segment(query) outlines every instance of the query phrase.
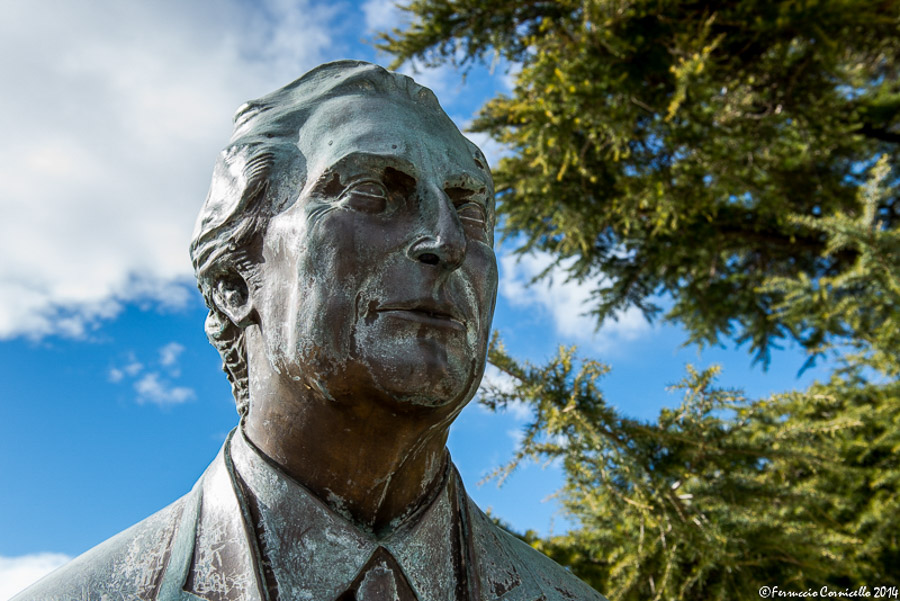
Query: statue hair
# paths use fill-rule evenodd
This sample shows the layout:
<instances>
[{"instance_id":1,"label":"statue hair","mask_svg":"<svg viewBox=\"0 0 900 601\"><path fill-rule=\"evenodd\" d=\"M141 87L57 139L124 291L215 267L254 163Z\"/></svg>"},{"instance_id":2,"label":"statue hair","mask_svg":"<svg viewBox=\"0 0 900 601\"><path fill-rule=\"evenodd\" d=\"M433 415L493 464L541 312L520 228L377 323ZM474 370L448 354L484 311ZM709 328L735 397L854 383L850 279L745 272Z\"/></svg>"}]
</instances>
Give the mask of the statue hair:
<instances>
[{"instance_id":1,"label":"statue hair","mask_svg":"<svg viewBox=\"0 0 900 601\"><path fill-rule=\"evenodd\" d=\"M209 192L198 217L190 246L190 251L199 289L209 309L205 324L207 337L223 358L223 370L231 383L238 413L245 416L250 404L248 369L243 328L233 322L216 304L213 293L217 284L240 275L245 280L258 262L262 239L271 218L290 207L306 182L306 161L296 144L301 128L318 105L330 98L352 94L404 96L421 107L444 113L433 93L406 76L391 72L370 63L347 60L321 65L285 87L240 107L234 116L234 131L230 142L217 159Z\"/></svg>"}]
</instances>

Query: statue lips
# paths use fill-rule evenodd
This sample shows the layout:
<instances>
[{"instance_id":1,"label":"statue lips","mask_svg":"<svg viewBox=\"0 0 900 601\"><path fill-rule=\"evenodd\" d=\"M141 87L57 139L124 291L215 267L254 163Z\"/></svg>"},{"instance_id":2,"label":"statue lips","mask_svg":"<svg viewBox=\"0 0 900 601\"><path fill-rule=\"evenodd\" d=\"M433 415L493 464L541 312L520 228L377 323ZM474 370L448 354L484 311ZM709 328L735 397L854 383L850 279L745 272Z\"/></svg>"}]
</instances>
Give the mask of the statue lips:
<instances>
[{"instance_id":1,"label":"statue lips","mask_svg":"<svg viewBox=\"0 0 900 601\"><path fill-rule=\"evenodd\" d=\"M450 303L438 302L429 298L415 300L385 303L374 309L376 313L419 323L441 329L457 330L464 333L466 330L465 319L457 308Z\"/></svg>"}]
</instances>

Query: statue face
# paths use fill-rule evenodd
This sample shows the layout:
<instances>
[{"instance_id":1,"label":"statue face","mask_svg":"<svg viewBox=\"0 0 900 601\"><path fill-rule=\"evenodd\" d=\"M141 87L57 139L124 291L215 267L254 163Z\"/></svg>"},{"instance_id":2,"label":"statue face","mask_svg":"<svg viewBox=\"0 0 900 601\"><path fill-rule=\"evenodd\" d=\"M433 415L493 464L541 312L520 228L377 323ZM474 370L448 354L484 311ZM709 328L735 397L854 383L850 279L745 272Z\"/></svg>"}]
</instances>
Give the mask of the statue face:
<instances>
[{"instance_id":1,"label":"statue face","mask_svg":"<svg viewBox=\"0 0 900 601\"><path fill-rule=\"evenodd\" d=\"M329 400L380 399L401 408L426 407L461 408L473 395L482 375L497 287L497 266L492 248L494 212L493 190L484 159L445 116L416 106L411 100L381 97L345 96L330 99L319 106L302 128L298 145L307 162L307 182L293 206L274 217L265 232L261 263L250 289L269 361L280 379L307 396L311 388Z\"/></svg>"}]
</instances>

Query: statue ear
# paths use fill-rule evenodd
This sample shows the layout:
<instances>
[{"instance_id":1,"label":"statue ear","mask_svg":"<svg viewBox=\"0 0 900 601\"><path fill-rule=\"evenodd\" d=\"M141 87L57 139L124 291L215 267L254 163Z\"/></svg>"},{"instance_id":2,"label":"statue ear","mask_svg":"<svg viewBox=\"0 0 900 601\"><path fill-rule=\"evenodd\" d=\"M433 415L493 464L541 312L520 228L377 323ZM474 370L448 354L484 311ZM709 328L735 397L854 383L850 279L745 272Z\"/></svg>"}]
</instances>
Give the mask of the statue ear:
<instances>
[{"instance_id":1,"label":"statue ear","mask_svg":"<svg viewBox=\"0 0 900 601\"><path fill-rule=\"evenodd\" d=\"M234 273L217 279L212 292L213 299L217 307L221 311L237 326L243 329L254 322L253 315L254 313L247 282L241 275Z\"/></svg>"}]
</instances>

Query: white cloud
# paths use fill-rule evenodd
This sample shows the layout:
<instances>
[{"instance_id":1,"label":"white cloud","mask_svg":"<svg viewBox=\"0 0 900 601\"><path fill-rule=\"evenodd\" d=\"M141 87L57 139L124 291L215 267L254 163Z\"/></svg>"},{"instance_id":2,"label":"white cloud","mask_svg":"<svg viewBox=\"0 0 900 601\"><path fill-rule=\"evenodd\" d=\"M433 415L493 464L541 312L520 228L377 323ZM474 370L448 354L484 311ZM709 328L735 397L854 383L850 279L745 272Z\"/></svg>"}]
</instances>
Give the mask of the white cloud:
<instances>
[{"instance_id":1,"label":"white cloud","mask_svg":"<svg viewBox=\"0 0 900 601\"><path fill-rule=\"evenodd\" d=\"M39 553L14 557L8 557L0 556L0 601L6 601L19 592L42 577L73 559L67 555L59 553Z\"/></svg>"},{"instance_id":2,"label":"white cloud","mask_svg":"<svg viewBox=\"0 0 900 601\"><path fill-rule=\"evenodd\" d=\"M512 393L515 389L515 382L514 378L506 373L501 371L492 364L488 364L478 391L479 396L484 394L485 390L491 387L505 393ZM502 411L518 422L523 422L533 417L533 412L530 406L523 402L517 400L508 403ZM478 407L485 411L490 411L479 403Z\"/></svg>"},{"instance_id":3,"label":"white cloud","mask_svg":"<svg viewBox=\"0 0 900 601\"><path fill-rule=\"evenodd\" d=\"M138 375L143 370L144 365L137 360L133 352L127 354L127 363L123 366L113 367L107 372L108 380L111 382L116 383L120 382L127 376L132 378Z\"/></svg>"},{"instance_id":4,"label":"white cloud","mask_svg":"<svg viewBox=\"0 0 900 601\"><path fill-rule=\"evenodd\" d=\"M144 372L145 365L136 358L135 353L128 353L127 362L124 366L111 368L108 372L108 378L110 382L119 383L129 378L137 395L136 400L139 405L148 403L164 406L181 404L194 399L196 395L193 389L173 384L170 380L164 378L158 370ZM178 358L185 349L183 345L173 341L158 349L158 365L164 368L169 378L176 378L180 376L180 369L178 363Z\"/></svg>"},{"instance_id":5,"label":"white cloud","mask_svg":"<svg viewBox=\"0 0 900 601\"><path fill-rule=\"evenodd\" d=\"M510 93L514 91L517 80L522 70L522 63L504 63L501 72L500 79L506 92Z\"/></svg>"},{"instance_id":6,"label":"white cloud","mask_svg":"<svg viewBox=\"0 0 900 601\"><path fill-rule=\"evenodd\" d=\"M213 158L229 137L231 114L241 103L285 84L339 50L329 35L337 10L305 0L218 1L123 3L109 0L87 3L49 1L5 3L0 28L0 76L6 92L0 96L0 124L5 142L0 149L0 322L0 338L57 334L79 338L121 311L123 302L143 300L175 307L185 302L193 285L187 250L193 221L207 190Z\"/></svg>"},{"instance_id":7,"label":"white cloud","mask_svg":"<svg viewBox=\"0 0 900 601\"><path fill-rule=\"evenodd\" d=\"M395 28L403 29L410 21L409 13L398 8L395 0L368 0L362 5L367 31L371 34L383 32L389 32Z\"/></svg>"},{"instance_id":8,"label":"white cloud","mask_svg":"<svg viewBox=\"0 0 900 601\"><path fill-rule=\"evenodd\" d=\"M444 104L458 95L462 88L463 84L459 71L452 64L443 64L436 67L428 67L414 59L410 59L397 69L397 72L410 76L419 84L431 89ZM412 21L409 13L400 9L396 4L396 0L368 0L361 5L364 16L367 34L389 33L394 28L404 29ZM393 57L384 53L382 57L389 62Z\"/></svg>"},{"instance_id":9,"label":"white cloud","mask_svg":"<svg viewBox=\"0 0 900 601\"><path fill-rule=\"evenodd\" d=\"M132 377L136 376L137 374L141 372L143 368L143 364L137 361L132 354L130 357L130 362L121 369L126 374Z\"/></svg>"},{"instance_id":10,"label":"white cloud","mask_svg":"<svg viewBox=\"0 0 900 601\"><path fill-rule=\"evenodd\" d=\"M160 364L164 366L174 366L176 363L179 355L185 350L184 346L176 342L171 342L159 349L160 360Z\"/></svg>"},{"instance_id":11,"label":"white cloud","mask_svg":"<svg viewBox=\"0 0 900 601\"><path fill-rule=\"evenodd\" d=\"M545 252L520 256L509 254L500 256L500 273L499 293L513 306L527 308L537 308L551 316L557 334L574 342L590 344L595 351L608 351L626 342L634 340L650 332L652 328L639 310L631 308L619 315L617 321L609 320L597 331L595 317L586 314L590 308L591 291L596 287L597 282L577 282L569 279L564 265L551 268L548 278L529 284L533 278L552 266L553 257Z\"/></svg>"},{"instance_id":12,"label":"white cloud","mask_svg":"<svg viewBox=\"0 0 900 601\"><path fill-rule=\"evenodd\" d=\"M516 449L520 448L524 440L525 432L521 429L511 429L506 432L509 437L513 442Z\"/></svg>"},{"instance_id":13,"label":"white cloud","mask_svg":"<svg viewBox=\"0 0 900 601\"><path fill-rule=\"evenodd\" d=\"M480 388L493 387L501 392L509 394L515 390L515 379L507 373L502 371L492 364L487 364Z\"/></svg>"},{"instance_id":14,"label":"white cloud","mask_svg":"<svg viewBox=\"0 0 900 601\"><path fill-rule=\"evenodd\" d=\"M138 394L137 400L139 404L150 403L162 406L181 404L195 398L195 393L191 388L175 386L166 381L160 379L160 375L155 372L149 372L134 384L135 390Z\"/></svg>"}]
</instances>

